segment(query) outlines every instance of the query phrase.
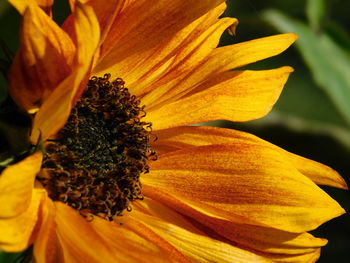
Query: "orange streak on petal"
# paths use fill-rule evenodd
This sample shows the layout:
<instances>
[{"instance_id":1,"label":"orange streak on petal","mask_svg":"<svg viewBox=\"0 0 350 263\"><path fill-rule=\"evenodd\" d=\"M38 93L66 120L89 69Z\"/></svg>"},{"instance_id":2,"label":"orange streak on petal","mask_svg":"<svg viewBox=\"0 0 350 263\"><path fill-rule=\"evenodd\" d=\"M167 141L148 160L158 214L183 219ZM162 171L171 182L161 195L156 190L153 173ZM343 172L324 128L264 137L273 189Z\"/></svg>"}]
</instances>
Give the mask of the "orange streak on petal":
<instances>
[{"instance_id":1,"label":"orange streak on petal","mask_svg":"<svg viewBox=\"0 0 350 263\"><path fill-rule=\"evenodd\" d=\"M340 188L347 189L346 181L335 171L331 168L327 166L311 160L288 152L276 146L253 135L243 132L230 129L217 128L213 127L177 127L174 128L157 131L158 140L154 145L157 152L161 154L189 147L205 145L235 143L242 142L257 145L265 145L268 147L272 147L280 152L298 171L307 176L316 183Z\"/></svg>"},{"instance_id":2,"label":"orange streak on petal","mask_svg":"<svg viewBox=\"0 0 350 263\"><path fill-rule=\"evenodd\" d=\"M169 209L154 202L154 201L145 199L145 201L140 203L140 206L146 206L146 210L150 210L151 215L145 213L136 207L130 216L138 222L144 225L166 240L194 262L271 262L268 260L250 252L228 244L224 242L213 239L209 237L191 225L180 215L175 213Z\"/></svg>"},{"instance_id":3,"label":"orange streak on petal","mask_svg":"<svg viewBox=\"0 0 350 263\"><path fill-rule=\"evenodd\" d=\"M189 63L190 67L186 70L180 70L183 68L182 64L187 65L187 60L191 61L191 59L186 58L178 68L174 67L171 74L160 80L159 83L152 83L153 86L160 86L154 92L142 100L149 104L158 107L168 103L172 102L188 93L199 88L198 86L207 85L221 79L221 81L229 79L229 74L235 74L225 71L235 68L263 59L279 54L290 46L294 42L296 38L295 34L283 34L259 39L214 49L210 49L209 45L204 43L210 53L205 56L200 56L195 62ZM221 34L222 30L215 32ZM235 22L232 23L237 23L237 19Z\"/></svg>"},{"instance_id":4,"label":"orange streak on petal","mask_svg":"<svg viewBox=\"0 0 350 263\"><path fill-rule=\"evenodd\" d=\"M148 105L156 106L164 102L192 89L194 86L199 84L201 80L195 83L187 81L195 71L200 71L202 65L215 47L217 46L223 31L229 26L238 21L232 18L227 18L217 19L225 6L220 6L198 19L177 34L168 42L158 46L150 56L146 58L143 64L134 69L135 73L131 77L138 80L130 83L130 88L137 94L142 97L142 101ZM140 72L146 71L141 78L136 76Z\"/></svg>"},{"instance_id":5,"label":"orange streak on petal","mask_svg":"<svg viewBox=\"0 0 350 263\"><path fill-rule=\"evenodd\" d=\"M194 233L207 235L209 237L245 249L252 251L267 258L279 258L279 260L288 259L304 254L314 254L320 246L323 246L328 242L323 239L315 238L311 235L307 233L297 234L274 229L273 228L250 225L246 218L236 218L236 222L224 219L220 219L201 212L178 199L169 195L158 189L144 185L143 191L146 196L145 202L139 202L134 209L153 216L159 217L166 222L170 222ZM142 215L138 219L142 221ZM150 201L148 197L153 198Z\"/></svg>"},{"instance_id":6,"label":"orange streak on petal","mask_svg":"<svg viewBox=\"0 0 350 263\"><path fill-rule=\"evenodd\" d=\"M64 125L69 116L74 98L75 93L79 87L84 77L88 73L84 67L78 67L75 72L74 72L59 85L48 98L41 107L37 114L35 116L32 130L31 139L32 142L36 142L40 138L44 140L55 135Z\"/></svg>"},{"instance_id":7,"label":"orange streak on petal","mask_svg":"<svg viewBox=\"0 0 350 263\"><path fill-rule=\"evenodd\" d=\"M344 189L348 189L348 186L345 180L333 169L327 166L317 162L288 152L281 149L281 151L285 153L290 159L290 160L299 171L308 177L317 184L321 185L325 185L339 188Z\"/></svg>"},{"instance_id":8,"label":"orange streak on petal","mask_svg":"<svg viewBox=\"0 0 350 263\"><path fill-rule=\"evenodd\" d=\"M58 241L56 230L55 213L56 213L54 205L52 200L46 194L44 200L41 205L39 212L40 221L35 237L33 253L34 258L36 263L47 263L62 262L63 258L63 252L61 247Z\"/></svg>"},{"instance_id":9,"label":"orange streak on petal","mask_svg":"<svg viewBox=\"0 0 350 263\"><path fill-rule=\"evenodd\" d=\"M231 143L224 145L213 145L194 147L176 151L160 156L159 160L152 165L150 174L143 178L143 184L156 187L163 191L167 192L197 209L216 217L235 221L235 217L246 217L247 222L261 226L267 226L286 231L299 233L313 229L325 222L344 213L343 209L331 198L310 180L295 169L278 150L262 145L255 145L243 143Z\"/></svg>"},{"instance_id":10,"label":"orange streak on petal","mask_svg":"<svg viewBox=\"0 0 350 263\"><path fill-rule=\"evenodd\" d=\"M110 30L102 46L101 57L95 72L118 72L130 85L131 81L126 75L127 71L120 65L127 60L133 68L145 57L144 53L161 43L166 43L173 36L192 22L221 4L224 0L204 0L200 2L193 0L185 1L181 0L149 2L151 1L139 0L141 1L125 1ZM116 71L115 67L121 69ZM136 16L138 19L131 19Z\"/></svg>"}]
</instances>

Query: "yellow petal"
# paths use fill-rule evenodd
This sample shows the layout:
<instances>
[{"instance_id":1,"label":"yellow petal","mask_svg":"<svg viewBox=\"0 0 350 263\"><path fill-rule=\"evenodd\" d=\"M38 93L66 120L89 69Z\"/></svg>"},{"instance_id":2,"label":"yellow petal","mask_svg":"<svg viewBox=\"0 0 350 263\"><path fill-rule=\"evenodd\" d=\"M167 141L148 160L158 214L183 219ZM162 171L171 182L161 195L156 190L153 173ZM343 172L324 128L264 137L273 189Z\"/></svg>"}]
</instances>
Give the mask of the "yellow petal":
<instances>
[{"instance_id":1,"label":"yellow petal","mask_svg":"<svg viewBox=\"0 0 350 263\"><path fill-rule=\"evenodd\" d=\"M158 161L151 165L151 173L143 178L143 184L150 186L176 197L183 202L189 204L194 208L218 218L222 218L239 223L245 222L254 225L269 227L290 232L300 233L310 230L331 219L344 213L343 209L332 199L309 179L295 169L279 151L267 146L239 142L195 147L184 149L161 155Z\"/></svg>"},{"instance_id":2,"label":"yellow petal","mask_svg":"<svg viewBox=\"0 0 350 263\"><path fill-rule=\"evenodd\" d=\"M144 186L144 193L152 198L150 201L147 197L145 202L139 202L135 205L133 210L139 210L150 215L160 217L165 221L175 222L175 224L194 233L200 231L210 238L222 241L228 244L232 244L237 247L253 251L257 254L277 262L281 261L292 262L299 262L298 260L293 260L293 258L300 258L302 257L309 258L316 254L319 254L319 247L324 245L328 242L323 239L314 238L312 235L305 233L300 234L287 232L271 228L251 225L241 217L241 223L236 223L226 219L213 217L213 216L203 213L193 208L180 200L162 192L157 189L152 189L148 186ZM139 221L142 221L142 217L139 217ZM301 262L309 262L306 260Z\"/></svg>"},{"instance_id":3,"label":"yellow petal","mask_svg":"<svg viewBox=\"0 0 350 263\"><path fill-rule=\"evenodd\" d=\"M188 92L202 81L193 84L186 81L192 73L200 69L201 65L206 61L212 50L216 47L223 32L226 28L234 23L238 23L237 19L229 18L217 19L226 5L221 5L204 16L201 17L174 36L167 46L163 45L159 47L149 56L145 59L144 64L140 65L132 76L136 81L131 80L129 87L137 95L142 97L142 101L147 105L157 106L162 103L177 96L181 96L184 92ZM139 70L143 74L138 77Z\"/></svg>"},{"instance_id":4,"label":"yellow petal","mask_svg":"<svg viewBox=\"0 0 350 263\"><path fill-rule=\"evenodd\" d=\"M96 217L90 222L78 214L76 211L60 202L55 202L57 231L58 238L62 246L64 253L64 259L70 262L152 262L188 262L170 245L166 241L161 239L151 231L137 222L118 224L114 222L110 222ZM124 216L119 219L124 221Z\"/></svg>"},{"instance_id":5,"label":"yellow petal","mask_svg":"<svg viewBox=\"0 0 350 263\"><path fill-rule=\"evenodd\" d=\"M41 201L45 191L39 190L37 191L33 191L33 193L28 201L30 203L22 213L16 216L8 218L0 218L0 227L1 231L0 240L0 249L9 252L17 252L22 251L32 244L31 238L36 226L38 220L38 212Z\"/></svg>"},{"instance_id":6,"label":"yellow petal","mask_svg":"<svg viewBox=\"0 0 350 263\"><path fill-rule=\"evenodd\" d=\"M273 70L225 72L216 78L209 79L205 82L201 82L200 86L189 94L184 94L179 98L174 101L164 103L156 108L152 107L147 109L147 113L146 120L153 123L153 128L157 130L172 127L208 121L224 119L235 121L245 121L259 118L268 113L277 99L292 69L289 67L284 67Z\"/></svg>"},{"instance_id":7,"label":"yellow petal","mask_svg":"<svg viewBox=\"0 0 350 263\"><path fill-rule=\"evenodd\" d=\"M348 189L347 183L336 171L329 167L320 163L311 160L288 152L281 149L290 159L290 160L298 170L302 173L307 176L317 184L321 185L325 185L339 188L344 189Z\"/></svg>"},{"instance_id":8,"label":"yellow petal","mask_svg":"<svg viewBox=\"0 0 350 263\"><path fill-rule=\"evenodd\" d=\"M92 7L97 18L98 19L101 33L101 43L103 42L111 28L112 25L115 19L123 7L126 1L115 0L105 1L102 5L100 0L95 0L85 1L80 0L79 2ZM71 30L72 28L71 23L74 23L74 18L72 17L67 19L64 23L63 28L67 30L68 34L72 34ZM78 1L72 0L69 1L73 14L75 11L75 6Z\"/></svg>"},{"instance_id":9,"label":"yellow petal","mask_svg":"<svg viewBox=\"0 0 350 263\"><path fill-rule=\"evenodd\" d=\"M200 17L219 5L225 1L221 0L204 0L200 2L193 0L188 1L182 0L152 2L144 0L138 1L124 1L121 11L117 16L103 44L101 51L101 58L96 68L95 72L109 72L111 73L118 72L119 76L125 79L129 85L131 82L127 76L128 69L124 69L121 65L128 63L128 67L134 67L140 64L139 60L143 61L145 57L144 52L153 48L161 43L165 43L182 29Z\"/></svg>"},{"instance_id":10,"label":"yellow petal","mask_svg":"<svg viewBox=\"0 0 350 263\"><path fill-rule=\"evenodd\" d=\"M288 152L253 135L244 132L228 129L209 127L177 127L175 128L157 131L157 135L159 139L154 145L158 153L161 154L185 148L196 146L216 144L224 144L234 142L248 143L255 145L264 145L268 147L272 147L277 150L300 172L311 179L316 183L340 188L347 189L347 185L344 179L335 171L331 168L322 164L316 162Z\"/></svg>"},{"instance_id":11,"label":"yellow petal","mask_svg":"<svg viewBox=\"0 0 350 263\"><path fill-rule=\"evenodd\" d=\"M21 32L21 47L15 58L9 74L9 90L12 96L20 106L27 110L39 107L52 91L66 76L70 74L75 52L75 47L69 36L37 6L33 4L26 9L24 14Z\"/></svg>"},{"instance_id":12,"label":"yellow petal","mask_svg":"<svg viewBox=\"0 0 350 263\"><path fill-rule=\"evenodd\" d=\"M42 9L50 16L52 15L52 9L51 11L53 4L54 0L34 0L36 1L30 0L8 0L18 11L19 13L23 15L25 11L26 8L30 5L36 4L37 5Z\"/></svg>"},{"instance_id":13,"label":"yellow petal","mask_svg":"<svg viewBox=\"0 0 350 263\"><path fill-rule=\"evenodd\" d=\"M209 60L203 67L202 71L210 71L221 72L232 69L244 66L252 63L258 61L274 56L279 54L285 50L293 43L294 43L297 37L294 33L289 33L287 34L281 34L262 38L218 48L213 51ZM200 72L196 73L200 75Z\"/></svg>"},{"instance_id":14,"label":"yellow petal","mask_svg":"<svg viewBox=\"0 0 350 263\"><path fill-rule=\"evenodd\" d=\"M287 257L283 255L271 255L267 254L266 257L270 258L273 262L280 263L296 263L294 262L301 263L315 263L319 258L321 249L315 249L315 251L311 253L307 253L298 255L293 255L289 257Z\"/></svg>"},{"instance_id":15,"label":"yellow petal","mask_svg":"<svg viewBox=\"0 0 350 263\"><path fill-rule=\"evenodd\" d=\"M41 153L35 153L16 164L9 167L5 169L2 173L0 177L0 218L9 218L17 216L27 210L31 202L32 190L33 192L35 176L40 169L41 165L42 157Z\"/></svg>"},{"instance_id":16,"label":"yellow petal","mask_svg":"<svg viewBox=\"0 0 350 263\"><path fill-rule=\"evenodd\" d=\"M76 36L78 48L77 61L77 65L74 72L59 85L50 95L44 103L35 117L31 139L34 143L40 135L43 140L44 140L53 135L64 125L69 115L72 106L76 100L85 87L85 82L88 76L94 53L98 45L99 37L99 33L98 22L91 7L78 4L76 8L75 23Z\"/></svg>"},{"instance_id":17,"label":"yellow petal","mask_svg":"<svg viewBox=\"0 0 350 263\"><path fill-rule=\"evenodd\" d=\"M183 217L170 209L151 200L146 199L135 206L134 210L128 216L139 222L156 233L162 238L166 240L194 262L262 262L271 262L269 260L247 251L221 241L210 238L204 233L192 225ZM127 217L126 222L127 224L129 222ZM143 207L139 209L138 205Z\"/></svg>"},{"instance_id":18,"label":"yellow petal","mask_svg":"<svg viewBox=\"0 0 350 263\"><path fill-rule=\"evenodd\" d=\"M174 91L192 90L194 88L198 88L198 85L209 85L206 83L222 78L225 80L229 79L229 73L223 73L228 70L240 67L250 63L276 55L288 48L295 40L296 38L295 34L283 34L255 40L213 49L208 56L202 57L200 63L192 65L192 69L188 69L185 75L181 75L178 69L176 69L175 76L170 76L162 83L165 88L161 87L161 93L159 94L158 90L155 90L153 96L152 107L156 103L163 103L164 100L174 95L172 94L168 94L162 91L168 86L176 87ZM184 96L182 92L177 93ZM150 104L148 100L145 104Z\"/></svg>"}]
</instances>

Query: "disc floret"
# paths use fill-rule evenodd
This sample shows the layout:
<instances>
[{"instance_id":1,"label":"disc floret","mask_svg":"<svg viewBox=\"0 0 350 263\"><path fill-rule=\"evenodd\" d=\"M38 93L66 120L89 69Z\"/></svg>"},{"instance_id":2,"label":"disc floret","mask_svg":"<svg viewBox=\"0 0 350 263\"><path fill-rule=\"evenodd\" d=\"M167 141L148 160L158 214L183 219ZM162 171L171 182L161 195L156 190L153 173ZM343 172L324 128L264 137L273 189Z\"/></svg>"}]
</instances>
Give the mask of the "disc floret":
<instances>
[{"instance_id":1,"label":"disc floret","mask_svg":"<svg viewBox=\"0 0 350 263\"><path fill-rule=\"evenodd\" d=\"M140 121L145 115L144 106L140 106L140 100L130 93L124 85L124 81L120 78L110 81L110 74L105 74L104 77L92 77L88 82L86 90L73 108L67 122L54 139L47 142L42 171L37 177L48 191L50 198L56 201L60 201L80 211L81 215L93 214L112 221L114 216L121 216L124 210L131 210L130 202L139 199L143 199L140 175L149 171L148 159L155 154L150 145L151 133L151 123Z\"/></svg>"}]
</instances>

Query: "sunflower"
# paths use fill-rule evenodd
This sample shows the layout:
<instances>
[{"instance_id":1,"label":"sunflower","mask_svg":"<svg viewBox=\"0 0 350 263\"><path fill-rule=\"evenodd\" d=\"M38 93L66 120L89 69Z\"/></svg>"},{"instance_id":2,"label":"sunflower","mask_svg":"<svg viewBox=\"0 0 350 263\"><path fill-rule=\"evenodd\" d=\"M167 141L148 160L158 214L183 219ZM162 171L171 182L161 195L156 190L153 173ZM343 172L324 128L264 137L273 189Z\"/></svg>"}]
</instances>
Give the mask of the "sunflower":
<instances>
[{"instance_id":1,"label":"sunflower","mask_svg":"<svg viewBox=\"0 0 350 263\"><path fill-rule=\"evenodd\" d=\"M0 249L10 252L21 251L32 245L35 262L315 262L327 241L307 233L327 221L344 213L343 209L315 184L347 188L343 179L329 167L293 154L247 133L220 128L187 126L197 123L221 119L247 121L265 116L276 101L292 69L288 66L269 70L231 70L281 53L296 40L295 34L283 34L217 48L221 34L227 29L232 33L238 22L232 18L219 18L225 9L224 0L125 1L121 0L70 1L71 13L60 28L51 18L52 1L30 1L8 0L22 14L21 45L8 75L9 92L19 106L32 115L33 123L30 137L31 143L43 142L44 151L37 151L3 170L0 179Z\"/></svg>"}]
</instances>

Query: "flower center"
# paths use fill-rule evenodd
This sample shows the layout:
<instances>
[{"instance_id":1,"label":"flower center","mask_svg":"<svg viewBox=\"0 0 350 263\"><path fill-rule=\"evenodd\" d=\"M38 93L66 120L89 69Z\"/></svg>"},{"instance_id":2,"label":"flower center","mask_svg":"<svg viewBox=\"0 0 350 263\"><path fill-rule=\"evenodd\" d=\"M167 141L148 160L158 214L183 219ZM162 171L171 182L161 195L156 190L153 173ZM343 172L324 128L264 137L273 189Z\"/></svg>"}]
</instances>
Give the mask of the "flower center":
<instances>
[{"instance_id":1,"label":"flower center","mask_svg":"<svg viewBox=\"0 0 350 263\"><path fill-rule=\"evenodd\" d=\"M46 150L41 173L36 177L47 190L51 199L61 201L78 210L84 217L93 214L112 221L114 216L121 216L124 210L131 211L130 203L136 199L144 199L141 191L140 174L149 172L148 159L156 155L149 143L151 136L151 123L143 122L139 120L145 116L144 106L140 107L140 101L124 87L124 81L119 78L110 83L110 74L105 74L103 78L92 77L88 82L86 90L71 112L67 122L57 135L56 140L49 140L45 145Z\"/></svg>"}]
</instances>

